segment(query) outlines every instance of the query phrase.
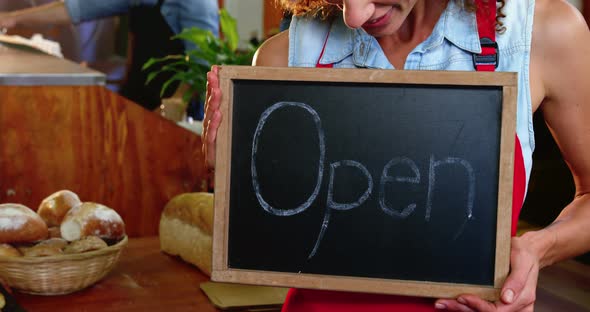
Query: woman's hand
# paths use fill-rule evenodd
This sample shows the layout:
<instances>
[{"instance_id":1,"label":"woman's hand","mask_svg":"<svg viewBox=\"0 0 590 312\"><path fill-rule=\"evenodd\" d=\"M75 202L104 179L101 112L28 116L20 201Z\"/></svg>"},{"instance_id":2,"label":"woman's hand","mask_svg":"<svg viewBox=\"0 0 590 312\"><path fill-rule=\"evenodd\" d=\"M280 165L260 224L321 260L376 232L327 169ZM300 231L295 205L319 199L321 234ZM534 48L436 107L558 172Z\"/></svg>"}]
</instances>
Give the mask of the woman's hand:
<instances>
[{"instance_id":1,"label":"woman's hand","mask_svg":"<svg viewBox=\"0 0 590 312\"><path fill-rule=\"evenodd\" d=\"M205 113L203 123L203 151L208 166L211 168L215 168L215 145L217 133L222 117L219 109L221 96L221 91L219 85L218 73L219 67L214 65L211 69L211 71L207 73L207 91L205 105Z\"/></svg>"},{"instance_id":2,"label":"woman's hand","mask_svg":"<svg viewBox=\"0 0 590 312\"><path fill-rule=\"evenodd\" d=\"M461 295L456 300L448 299L440 299L436 301L435 308L440 310L470 312L474 311L483 312L490 312L494 311L505 312L514 312L518 311L527 312L532 312L534 308L538 275L540 267L538 254L527 240L524 236L512 238L511 259L511 271L502 288L500 301L490 302L482 299L474 295Z\"/></svg>"}]
</instances>

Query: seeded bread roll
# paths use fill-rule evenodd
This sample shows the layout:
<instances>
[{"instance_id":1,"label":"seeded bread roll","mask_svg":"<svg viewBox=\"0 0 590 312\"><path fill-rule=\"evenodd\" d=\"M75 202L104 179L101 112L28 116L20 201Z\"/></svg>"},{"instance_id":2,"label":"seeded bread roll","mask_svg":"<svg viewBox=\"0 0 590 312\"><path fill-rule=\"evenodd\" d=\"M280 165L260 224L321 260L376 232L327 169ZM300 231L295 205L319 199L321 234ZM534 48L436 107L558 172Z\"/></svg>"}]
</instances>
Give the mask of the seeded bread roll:
<instances>
[{"instance_id":1,"label":"seeded bread roll","mask_svg":"<svg viewBox=\"0 0 590 312\"><path fill-rule=\"evenodd\" d=\"M62 222L60 227L61 237L71 242L89 236L97 236L103 239L114 240L122 239L125 235L125 226L123 220L115 210L100 204L91 202L85 202L73 208L67 213Z\"/></svg>"},{"instance_id":2,"label":"seeded bread roll","mask_svg":"<svg viewBox=\"0 0 590 312\"><path fill-rule=\"evenodd\" d=\"M48 229L44 221L32 210L24 205L9 203L0 205L0 243L22 243L38 241L44 239L48 236Z\"/></svg>"},{"instance_id":3,"label":"seeded bread roll","mask_svg":"<svg viewBox=\"0 0 590 312\"><path fill-rule=\"evenodd\" d=\"M164 208L160 221L159 230L160 243L162 251L172 255L177 255L186 261L195 265L202 271L210 276L211 272L212 242L213 220L213 194L209 193L200 192L196 193L188 193L179 195L171 199Z\"/></svg>"},{"instance_id":4,"label":"seeded bread roll","mask_svg":"<svg viewBox=\"0 0 590 312\"><path fill-rule=\"evenodd\" d=\"M68 211L75 206L79 205L81 202L77 194L68 190L61 190L50 195L42 201L37 211L40 217L44 220L48 227L60 226L61 222Z\"/></svg>"}]
</instances>

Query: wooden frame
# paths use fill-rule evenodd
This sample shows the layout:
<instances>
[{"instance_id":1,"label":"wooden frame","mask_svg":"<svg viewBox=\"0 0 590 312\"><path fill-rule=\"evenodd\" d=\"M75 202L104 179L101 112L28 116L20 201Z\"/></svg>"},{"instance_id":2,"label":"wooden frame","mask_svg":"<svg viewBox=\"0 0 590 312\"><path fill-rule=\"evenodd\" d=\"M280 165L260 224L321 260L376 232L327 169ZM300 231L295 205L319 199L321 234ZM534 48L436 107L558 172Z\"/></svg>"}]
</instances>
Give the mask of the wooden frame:
<instances>
[{"instance_id":1,"label":"wooden frame","mask_svg":"<svg viewBox=\"0 0 590 312\"><path fill-rule=\"evenodd\" d=\"M516 73L499 73L432 71L407 71L355 69L314 69L222 66L219 71L220 85L222 92L221 112L224 119L217 134L217 150L215 185L215 200L212 275L214 281L303 288L433 297L445 297L452 298L464 293L471 293L489 300L498 299L500 290L509 271L510 238L511 218L516 112L517 78ZM383 279L270 272L232 269L228 267L228 236L230 185L233 81L242 79L257 80L319 81L369 83L375 84L390 83L425 85L497 86L503 89L503 101L501 119L501 130L496 243L494 286L489 286Z\"/></svg>"}]
</instances>

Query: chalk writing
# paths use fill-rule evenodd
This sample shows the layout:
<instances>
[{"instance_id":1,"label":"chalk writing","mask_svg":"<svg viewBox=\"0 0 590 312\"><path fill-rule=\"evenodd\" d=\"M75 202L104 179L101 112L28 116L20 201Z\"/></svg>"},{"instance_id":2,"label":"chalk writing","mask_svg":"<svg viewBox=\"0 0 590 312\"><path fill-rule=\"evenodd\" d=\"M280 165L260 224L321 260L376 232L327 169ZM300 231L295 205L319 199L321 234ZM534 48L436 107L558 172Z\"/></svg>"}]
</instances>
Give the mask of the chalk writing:
<instances>
[{"instance_id":1,"label":"chalk writing","mask_svg":"<svg viewBox=\"0 0 590 312\"><path fill-rule=\"evenodd\" d=\"M314 109L304 103L292 102L278 102L267 109L263 112L257 126L254 134L253 145L251 155L251 167L253 188L258 201L264 210L276 216L292 216L306 210L315 200L319 192L323 176L324 166L325 151L324 134L321 125L320 117ZM305 201L299 206L293 209L278 209L273 207L265 201L261 194L257 175L256 162L256 156L258 149L258 144L261 133L267 120L272 113L277 110L286 107L297 107L305 110L310 113L317 128L319 141L319 149L320 153L319 157L318 176L314 190L307 200Z\"/></svg>"},{"instance_id":2,"label":"chalk writing","mask_svg":"<svg viewBox=\"0 0 590 312\"><path fill-rule=\"evenodd\" d=\"M317 198L320 190L323 178L326 149L325 137L319 114L307 104L296 102L278 102L267 109L262 113L254 134L251 155L251 171L252 183L256 197L261 207L270 214L283 217L296 215L308 209ZM267 121L273 112L287 107L300 108L308 112L313 120L317 130L319 149L319 163L315 188L310 196L300 205L293 209L281 209L270 205L263 197L261 193L256 164L257 153L261 134ZM373 190L373 178L368 169L358 161L352 160L341 160L330 163L329 182L326 201L326 208L318 237L311 252L308 257L309 260L316 255L330 223L331 210L347 211L359 207L369 199ZM392 218L405 219L415 212L417 204L412 202L400 211L394 209L385 202L386 185L395 182L400 183L421 184L420 170L413 160L404 156L391 158L384 166L380 176L378 200L381 211ZM434 155L430 155L428 178L428 191L426 197L425 221L430 221L432 209L433 195L436 188L436 170L442 166L449 166L461 168L467 173L468 188L465 219L454 236L455 240L461 234L467 222L473 218L473 211L476 181L475 171L467 160L456 157L448 157L441 160L436 160ZM334 198L334 188L335 170L345 166L358 169L367 179L367 187L363 194L355 201L346 203L336 202ZM406 166L411 170L412 176L403 176L397 175L393 172L395 167Z\"/></svg>"},{"instance_id":3,"label":"chalk writing","mask_svg":"<svg viewBox=\"0 0 590 312\"><path fill-rule=\"evenodd\" d=\"M364 203L368 199L372 192L373 186L373 181L372 177L367 169L361 163L351 160L343 160L338 162L332 163L330 166L330 179L328 191L327 205L329 209L344 210L349 210L357 207ZM352 203L336 203L333 199L334 179L334 175L335 169L343 165L349 166L357 168L367 177L368 181L368 188L360 198L356 201Z\"/></svg>"},{"instance_id":4,"label":"chalk writing","mask_svg":"<svg viewBox=\"0 0 590 312\"><path fill-rule=\"evenodd\" d=\"M398 212L388 207L385 201L385 184L393 181L400 182L404 182L416 184L420 184L420 173L418 168L414 162L410 159L406 157L399 157L391 160L386 164L382 172L380 185L379 202L381 209L387 214L394 217L405 218L412 214L416 207L415 203L410 204L400 212ZM409 166L414 174L414 177L401 177L397 176L394 178L388 175L391 167L398 165L399 164L404 164Z\"/></svg>"},{"instance_id":5,"label":"chalk writing","mask_svg":"<svg viewBox=\"0 0 590 312\"><path fill-rule=\"evenodd\" d=\"M372 192L373 186L373 181L372 177L364 165L358 162L351 160L344 160L330 164L330 179L328 193L327 206L319 234L313 249L307 259L311 259L316 253L328 227L331 214L331 209L342 210L349 210L357 207L364 203L368 199ZM343 165L357 168L368 178L368 187L364 194L354 203L337 203L333 201L334 177L334 173L335 169Z\"/></svg>"}]
</instances>

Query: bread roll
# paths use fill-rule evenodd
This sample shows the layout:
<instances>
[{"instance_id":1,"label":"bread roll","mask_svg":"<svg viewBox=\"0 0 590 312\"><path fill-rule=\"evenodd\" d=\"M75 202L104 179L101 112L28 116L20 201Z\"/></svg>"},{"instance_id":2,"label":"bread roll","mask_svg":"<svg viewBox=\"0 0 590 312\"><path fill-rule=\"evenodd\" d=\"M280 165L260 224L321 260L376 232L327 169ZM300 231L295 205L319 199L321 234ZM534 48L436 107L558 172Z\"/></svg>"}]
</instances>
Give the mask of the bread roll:
<instances>
[{"instance_id":1,"label":"bread roll","mask_svg":"<svg viewBox=\"0 0 590 312\"><path fill-rule=\"evenodd\" d=\"M46 240L45 240L38 243L37 245L46 246L52 246L61 249L65 248L68 244L68 241L62 238L51 238Z\"/></svg>"},{"instance_id":2,"label":"bread roll","mask_svg":"<svg viewBox=\"0 0 590 312\"><path fill-rule=\"evenodd\" d=\"M26 257L40 257L60 255L63 254L63 248L57 245L47 244L38 244L32 247L24 247L20 248L22 254Z\"/></svg>"},{"instance_id":3,"label":"bread roll","mask_svg":"<svg viewBox=\"0 0 590 312\"><path fill-rule=\"evenodd\" d=\"M195 265L202 271L208 275L212 274L211 273L212 241L213 221L213 194L209 193L200 192L196 193L188 193L179 195L171 199L164 208L160 221L159 230L160 243L162 251L172 255L177 255L186 261Z\"/></svg>"},{"instance_id":4,"label":"bread roll","mask_svg":"<svg viewBox=\"0 0 590 312\"><path fill-rule=\"evenodd\" d=\"M26 244L17 246L17 247L21 254L27 257L38 257L59 255L63 253L63 249L68 243L67 241L61 238L49 238L51 239L44 240L34 245Z\"/></svg>"},{"instance_id":5,"label":"bread roll","mask_svg":"<svg viewBox=\"0 0 590 312\"><path fill-rule=\"evenodd\" d=\"M50 195L42 201L37 211L39 215L46 223L48 227L60 226L61 222L68 211L75 206L79 205L81 202L77 194L68 190L61 190Z\"/></svg>"},{"instance_id":6,"label":"bread roll","mask_svg":"<svg viewBox=\"0 0 590 312\"><path fill-rule=\"evenodd\" d=\"M16 248L11 245L7 244L0 244L0 256L19 257L23 255L16 249Z\"/></svg>"},{"instance_id":7,"label":"bread roll","mask_svg":"<svg viewBox=\"0 0 590 312\"><path fill-rule=\"evenodd\" d=\"M103 205L91 202L85 202L73 208L67 213L62 222L60 227L61 237L69 241L74 241L89 236L97 236L104 239L110 239L115 240L122 239L125 235L125 226L122 219L116 211Z\"/></svg>"},{"instance_id":8,"label":"bread roll","mask_svg":"<svg viewBox=\"0 0 590 312\"><path fill-rule=\"evenodd\" d=\"M80 240L75 241L68 245L64 250L65 253L79 253L106 248L108 244L97 236L88 236Z\"/></svg>"},{"instance_id":9,"label":"bread roll","mask_svg":"<svg viewBox=\"0 0 590 312\"><path fill-rule=\"evenodd\" d=\"M48 229L45 223L33 210L23 205L9 203L9 204L0 204L0 243L14 243L31 242L45 239L48 235Z\"/></svg>"}]
</instances>

